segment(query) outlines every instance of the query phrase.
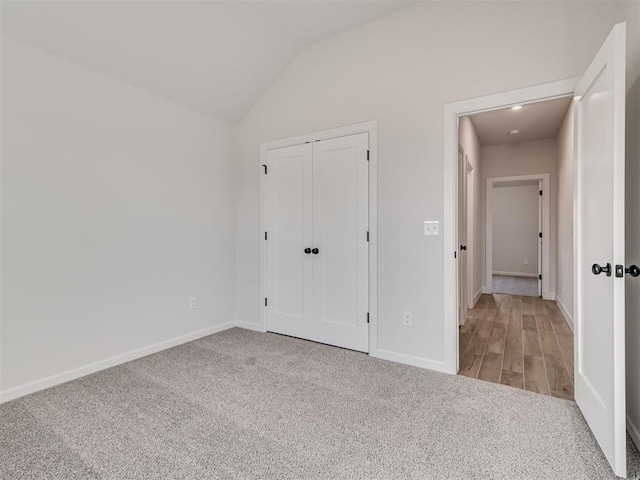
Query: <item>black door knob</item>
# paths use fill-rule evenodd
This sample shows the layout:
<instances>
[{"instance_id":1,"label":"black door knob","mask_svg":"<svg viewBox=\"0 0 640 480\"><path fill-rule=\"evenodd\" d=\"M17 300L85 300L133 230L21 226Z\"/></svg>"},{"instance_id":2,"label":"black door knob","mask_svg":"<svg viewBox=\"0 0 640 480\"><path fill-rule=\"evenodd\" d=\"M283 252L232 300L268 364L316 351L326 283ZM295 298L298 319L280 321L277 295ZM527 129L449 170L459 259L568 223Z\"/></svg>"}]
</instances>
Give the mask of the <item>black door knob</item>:
<instances>
[{"instance_id":1,"label":"black door knob","mask_svg":"<svg viewBox=\"0 0 640 480\"><path fill-rule=\"evenodd\" d=\"M612 264L608 263L604 266L602 266L598 264L593 264L592 269L592 273L596 275L598 275L601 273L605 273L607 277L610 277L612 273L611 269L611 265Z\"/></svg>"},{"instance_id":2,"label":"black door knob","mask_svg":"<svg viewBox=\"0 0 640 480\"><path fill-rule=\"evenodd\" d=\"M460 245L460 250L464 250L465 251L467 250L467 246L465 245Z\"/></svg>"},{"instance_id":3,"label":"black door knob","mask_svg":"<svg viewBox=\"0 0 640 480\"><path fill-rule=\"evenodd\" d=\"M318 254L319 253L319 249L318 248L314 248L310 251L314 254Z\"/></svg>"},{"instance_id":4,"label":"black door knob","mask_svg":"<svg viewBox=\"0 0 640 480\"><path fill-rule=\"evenodd\" d=\"M631 265L631 266L625 269L625 273L626 273L633 277L636 277L640 276L640 268L636 265Z\"/></svg>"},{"instance_id":5,"label":"black door knob","mask_svg":"<svg viewBox=\"0 0 640 480\"><path fill-rule=\"evenodd\" d=\"M304 251L306 254L310 254L311 252L311 248L308 247L304 249Z\"/></svg>"}]
</instances>

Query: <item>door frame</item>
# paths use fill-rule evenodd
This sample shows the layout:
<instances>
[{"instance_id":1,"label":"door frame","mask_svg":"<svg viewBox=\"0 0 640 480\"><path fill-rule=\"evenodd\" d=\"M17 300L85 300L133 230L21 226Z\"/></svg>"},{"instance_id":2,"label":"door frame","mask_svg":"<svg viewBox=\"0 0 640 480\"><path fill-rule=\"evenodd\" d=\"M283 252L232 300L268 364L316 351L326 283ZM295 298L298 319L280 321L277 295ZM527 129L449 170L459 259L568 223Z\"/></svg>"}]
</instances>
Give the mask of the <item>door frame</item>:
<instances>
[{"instance_id":1,"label":"door frame","mask_svg":"<svg viewBox=\"0 0 640 480\"><path fill-rule=\"evenodd\" d=\"M458 350L459 346L458 324L457 261L456 256L458 241L457 226L458 218L457 193L458 173L457 169L458 139L458 121L459 117L500 109L515 105L523 105L573 95L581 77L566 79L450 103L444 105L443 183L444 197L443 229L444 261L443 275L444 287L443 299L444 303L444 371L455 375L459 368Z\"/></svg>"},{"instance_id":2,"label":"door frame","mask_svg":"<svg viewBox=\"0 0 640 480\"><path fill-rule=\"evenodd\" d=\"M377 202L378 190L377 173L378 145L377 140L378 120L373 120L364 122L338 127L260 143L260 151L258 169L260 177L260 230L259 234L260 248L260 292L258 300L260 315L260 321L257 330L263 332L267 332L265 300L267 295L266 242L264 236L267 222L266 177L263 166L266 162L268 150L301 144L364 133L369 134L369 271L369 356L377 356L378 334L378 300L377 296L378 248L378 215Z\"/></svg>"},{"instance_id":3,"label":"door frame","mask_svg":"<svg viewBox=\"0 0 640 480\"><path fill-rule=\"evenodd\" d=\"M492 229L493 219L493 206L492 204L493 192L496 183L512 183L523 181L535 181L542 182L542 192L549 192L547 195L543 193L542 198L542 258L537 260L542 263L541 271L542 277L542 299L555 300L555 293L550 291L550 276L551 268L550 255L551 251L550 234L550 173L543 173L541 174L535 174L501 177L490 177L486 179L485 212L485 276L483 289L483 293L492 293L493 259L493 233Z\"/></svg>"}]
</instances>

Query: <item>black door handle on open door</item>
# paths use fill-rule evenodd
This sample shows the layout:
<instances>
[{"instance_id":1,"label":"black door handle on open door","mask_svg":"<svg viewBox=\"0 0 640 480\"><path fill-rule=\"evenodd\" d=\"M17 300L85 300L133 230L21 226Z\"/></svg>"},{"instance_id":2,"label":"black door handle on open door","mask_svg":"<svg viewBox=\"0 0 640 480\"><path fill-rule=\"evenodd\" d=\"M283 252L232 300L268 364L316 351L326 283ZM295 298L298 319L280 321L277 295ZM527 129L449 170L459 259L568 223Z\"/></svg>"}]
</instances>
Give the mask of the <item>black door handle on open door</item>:
<instances>
[{"instance_id":1,"label":"black door handle on open door","mask_svg":"<svg viewBox=\"0 0 640 480\"><path fill-rule=\"evenodd\" d=\"M467 246L465 245L460 245L460 250L464 250L465 251L467 250Z\"/></svg>"},{"instance_id":2,"label":"black door handle on open door","mask_svg":"<svg viewBox=\"0 0 640 480\"><path fill-rule=\"evenodd\" d=\"M607 263L606 266L601 266L598 264L593 264L592 269L592 273L596 275L598 275L601 273L605 273L607 277L610 277L612 272L610 263Z\"/></svg>"},{"instance_id":3,"label":"black door handle on open door","mask_svg":"<svg viewBox=\"0 0 640 480\"><path fill-rule=\"evenodd\" d=\"M626 273L633 277L636 277L640 276L640 268L636 265L631 265L631 266L625 269L625 273Z\"/></svg>"},{"instance_id":4,"label":"black door handle on open door","mask_svg":"<svg viewBox=\"0 0 640 480\"><path fill-rule=\"evenodd\" d=\"M304 253L306 254L310 254L311 252L311 248L308 247L304 249Z\"/></svg>"},{"instance_id":5,"label":"black door handle on open door","mask_svg":"<svg viewBox=\"0 0 640 480\"><path fill-rule=\"evenodd\" d=\"M313 254L317 254L319 253L319 249L318 248L314 248L311 250Z\"/></svg>"}]
</instances>

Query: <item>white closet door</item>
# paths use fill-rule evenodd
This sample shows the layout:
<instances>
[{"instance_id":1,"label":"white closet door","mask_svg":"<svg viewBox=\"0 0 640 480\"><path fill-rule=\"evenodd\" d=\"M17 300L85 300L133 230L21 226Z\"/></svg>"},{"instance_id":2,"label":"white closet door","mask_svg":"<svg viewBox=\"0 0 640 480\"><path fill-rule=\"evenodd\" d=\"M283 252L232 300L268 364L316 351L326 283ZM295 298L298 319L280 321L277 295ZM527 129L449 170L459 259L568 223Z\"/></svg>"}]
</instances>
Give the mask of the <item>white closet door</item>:
<instances>
[{"instance_id":1,"label":"white closet door","mask_svg":"<svg viewBox=\"0 0 640 480\"><path fill-rule=\"evenodd\" d=\"M310 248L312 241L312 147L310 143L267 151L268 173L266 177L267 213L267 330L306 339L312 339L311 291L312 287L312 254L305 253L305 248Z\"/></svg>"},{"instance_id":2,"label":"white closet door","mask_svg":"<svg viewBox=\"0 0 640 480\"><path fill-rule=\"evenodd\" d=\"M369 352L368 326L368 163L367 159L368 143L368 133L363 133L313 143L313 245L318 251L312 255L313 265L313 340L350 349Z\"/></svg>"}]
</instances>

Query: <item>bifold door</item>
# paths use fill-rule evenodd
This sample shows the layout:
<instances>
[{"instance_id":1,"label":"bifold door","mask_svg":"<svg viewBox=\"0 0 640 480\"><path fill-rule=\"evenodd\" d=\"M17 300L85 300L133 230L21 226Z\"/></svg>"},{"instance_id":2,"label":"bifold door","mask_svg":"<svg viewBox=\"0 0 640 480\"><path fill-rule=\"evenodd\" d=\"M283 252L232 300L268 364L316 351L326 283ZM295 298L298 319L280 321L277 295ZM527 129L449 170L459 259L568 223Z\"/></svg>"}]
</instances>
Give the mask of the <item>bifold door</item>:
<instances>
[{"instance_id":1,"label":"bifold door","mask_svg":"<svg viewBox=\"0 0 640 480\"><path fill-rule=\"evenodd\" d=\"M368 309L368 134L364 133L300 145L271 150L267 154L266 210L267 220L267 330L342 347L367 352L369 348Z\"/></svg>"}]
</instances>

